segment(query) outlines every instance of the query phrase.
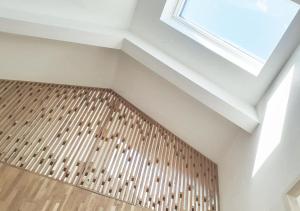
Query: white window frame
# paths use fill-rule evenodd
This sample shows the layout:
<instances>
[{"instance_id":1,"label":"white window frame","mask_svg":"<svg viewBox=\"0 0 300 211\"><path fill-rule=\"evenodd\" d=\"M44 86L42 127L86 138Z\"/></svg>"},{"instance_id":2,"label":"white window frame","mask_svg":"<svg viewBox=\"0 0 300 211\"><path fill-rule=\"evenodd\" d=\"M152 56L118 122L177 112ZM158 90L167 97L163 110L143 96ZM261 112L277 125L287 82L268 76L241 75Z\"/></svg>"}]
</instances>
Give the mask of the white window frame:
<instances>
[{"instance_id":1,"label":"white window frame","mask_svg":"<svg viewBox=\"0 0 300 211\"><path fill-rule=\"evenodd\" d=\"M223 40L218 38L210 33L191 23L180 17L181 10L182 10L184 5L187 0L167 0L160 19L165 23L180 32L221 56L255 76L258 76L265 63L257 58L244 52L231 44L228 43Z\"/></svg>"}]
</instances>

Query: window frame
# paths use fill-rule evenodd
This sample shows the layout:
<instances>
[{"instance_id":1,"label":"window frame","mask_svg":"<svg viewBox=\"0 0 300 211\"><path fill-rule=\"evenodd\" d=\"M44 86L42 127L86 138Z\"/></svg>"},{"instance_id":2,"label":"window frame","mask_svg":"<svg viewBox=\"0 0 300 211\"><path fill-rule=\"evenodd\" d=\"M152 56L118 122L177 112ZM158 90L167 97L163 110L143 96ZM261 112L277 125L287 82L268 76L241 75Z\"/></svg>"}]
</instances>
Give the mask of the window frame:
<instances>
[{"instance_id":1,"label":"window frame","mask_svg":"<svg viewBox=\"0 0 300 211\"><path fill-rule=\"evenodd\" d=\"M160 18L160 20L200 44L204 46L215 53L224 58L248 72L255 76L258 76L266 62L261 60L257 58L252 55L248 54L237 47L221 39L207 31L179 16L187 0L167 0Z\"/></svg>"}]
</instances>

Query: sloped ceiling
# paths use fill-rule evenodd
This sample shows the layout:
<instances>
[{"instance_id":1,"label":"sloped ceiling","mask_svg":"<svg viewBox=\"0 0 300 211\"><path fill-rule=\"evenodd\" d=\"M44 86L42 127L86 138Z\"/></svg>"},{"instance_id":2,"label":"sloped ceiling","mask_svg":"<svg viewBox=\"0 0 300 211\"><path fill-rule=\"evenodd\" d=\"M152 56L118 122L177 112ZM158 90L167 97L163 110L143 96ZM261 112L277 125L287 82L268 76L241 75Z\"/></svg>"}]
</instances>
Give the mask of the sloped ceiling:
<instances>
[{"instance_id":1,"label":"sloped ceiling","mask_svg":"<svg viewBox=\"0 0 300 211\"><path fill-rule=\"evenodd\" d=\"M74 1L68 0L46 0L42 1L34 0L23 1L19 0L0 0L0 31L46 38L105 47L120 49L142 63L155 72L213 110L248 132L252 132L259 123L259 117L256 111L256 105L293 51L300 40L300 13L295 19L260 75L255 77L172 29L160 21L160 17L165 1L153 0L126 0L122 1L114 0L107 1L103 0L78 0Z\"/></svg>"},{"instance_id":2,"label":"sloped ceiling","mask_svg":"<svg viewBox=\"0 0 300 211\"><path fill-rule=\"evenodd\" d=\"M124 0L120 1L114 0L107 1L107 0L49 0L44 1L34 0L29 0L25 1L19 0L0 0L0 6L3 8L26 12L29 14L38 14L42 15L46 18L51 17L59 18L61 22L62 19L72 21L80 22L86 24L94 24L103 27L109 27L123 29L127 29L130 25L131 19L134 13L135 8L137 0Z\"/></svg>"}]
</instances>

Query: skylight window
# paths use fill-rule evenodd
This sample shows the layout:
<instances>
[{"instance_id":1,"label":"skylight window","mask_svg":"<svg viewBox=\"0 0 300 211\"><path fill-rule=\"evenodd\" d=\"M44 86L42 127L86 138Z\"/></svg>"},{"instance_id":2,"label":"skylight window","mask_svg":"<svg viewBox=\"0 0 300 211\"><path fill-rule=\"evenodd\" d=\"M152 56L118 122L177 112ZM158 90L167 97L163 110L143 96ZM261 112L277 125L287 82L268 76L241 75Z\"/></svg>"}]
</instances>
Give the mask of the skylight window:
<instances>
[{"instance_id":1,"label":"skylight window","mask_svg":"<svg viewBox=\"0 0 300 211\"><path fill-rule=\"evenodd\" d=\"M178 30L234 63L242 67L253 74L258 75L263 66L272 53L290 24L299 10L299 5L289 0L168 0L161 19Z\"/></svg>"}]
</instances>

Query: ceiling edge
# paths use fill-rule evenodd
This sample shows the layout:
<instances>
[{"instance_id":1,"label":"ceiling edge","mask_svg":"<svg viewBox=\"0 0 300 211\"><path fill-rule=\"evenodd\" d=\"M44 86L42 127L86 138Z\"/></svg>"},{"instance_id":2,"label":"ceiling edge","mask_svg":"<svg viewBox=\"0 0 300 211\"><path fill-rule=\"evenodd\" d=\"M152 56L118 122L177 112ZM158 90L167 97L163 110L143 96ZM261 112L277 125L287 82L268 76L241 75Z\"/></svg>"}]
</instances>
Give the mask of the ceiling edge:
<instances>
[{"instance_id":1,"label":"ceiling edge","mask_svg":"<svg viewBox=\"0 0 300 211\"><path fill-rule=\"evenodd\" d=\"M43 21L36 22L31 20L30 16L25 14L26 18L21 18L16 16L10 15L16 13L15 11L6 15L0 7L0 31L10 33L29 36L49 39L83 44L109 48L120 49L123 40L126 33L126 31L124 30L104 27L94 26L94 31L91 27L87 28L84 24L73 26L67 22L63 24L57 24L58 21L48 20L52 24L46 23ZM34 17L38 20L44 20L41 15L40 17ZM84 30L81 29L88 28Z\"/></svg>"}]
</instances>

